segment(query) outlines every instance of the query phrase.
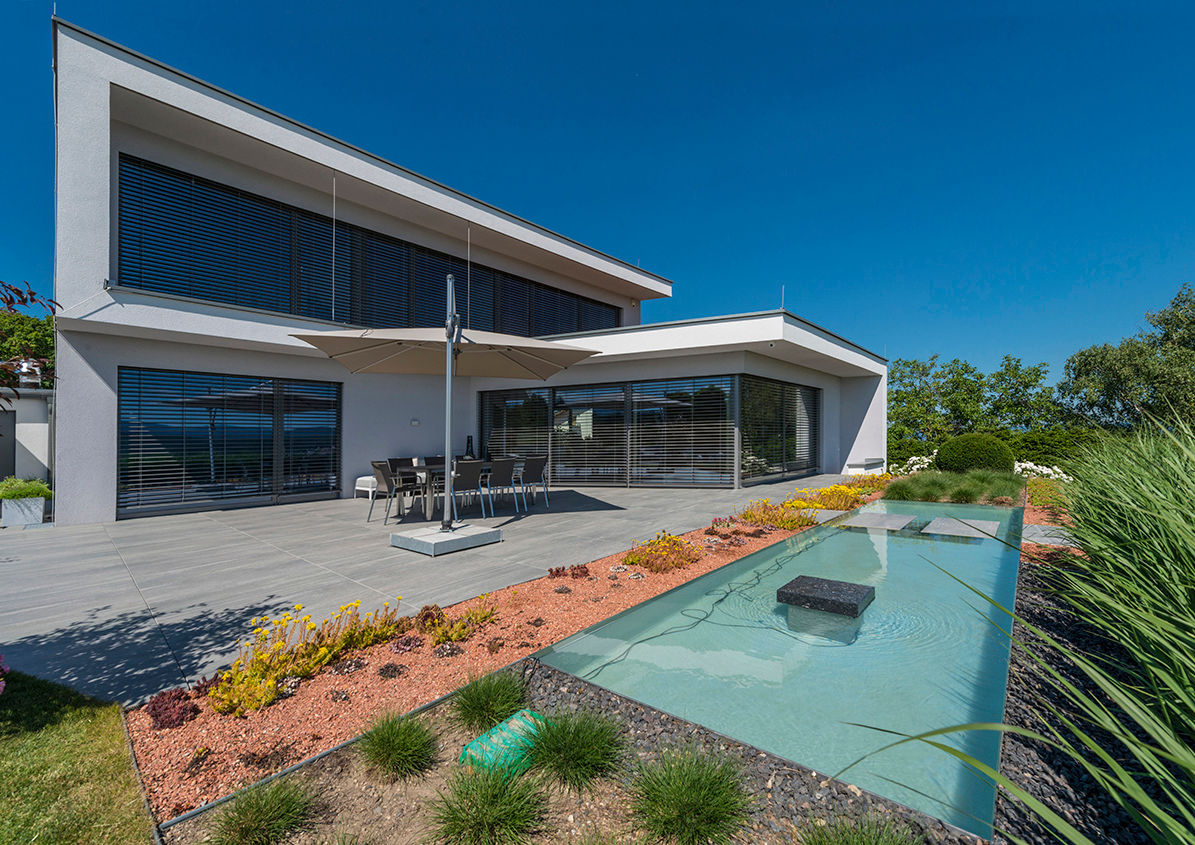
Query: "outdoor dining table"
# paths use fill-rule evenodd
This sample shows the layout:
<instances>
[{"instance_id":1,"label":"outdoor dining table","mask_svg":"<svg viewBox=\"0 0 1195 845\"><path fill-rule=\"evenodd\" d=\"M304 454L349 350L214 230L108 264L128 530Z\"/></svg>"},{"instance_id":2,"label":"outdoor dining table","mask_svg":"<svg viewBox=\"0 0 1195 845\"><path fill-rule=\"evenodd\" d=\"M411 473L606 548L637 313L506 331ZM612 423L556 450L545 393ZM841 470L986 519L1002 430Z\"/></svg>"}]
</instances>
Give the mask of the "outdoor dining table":
<instances>
[{"instance_id":1,"label":"outdoor dining table","mask_svg":"<svg viewBox=\"0 0 1195 845\"><path fill-rule=\"evenodd\" d=\"M429 464L417 465L414 469L423 487L424 514L426 519L431 520L434 514L435 500L433 493L435 488L434 481L436 477L443 478L445 473L445 463ZM489 461L484 461L482 468L482 475L488 473L491 469L493 464Z\"/></svg>"}]
</instances>

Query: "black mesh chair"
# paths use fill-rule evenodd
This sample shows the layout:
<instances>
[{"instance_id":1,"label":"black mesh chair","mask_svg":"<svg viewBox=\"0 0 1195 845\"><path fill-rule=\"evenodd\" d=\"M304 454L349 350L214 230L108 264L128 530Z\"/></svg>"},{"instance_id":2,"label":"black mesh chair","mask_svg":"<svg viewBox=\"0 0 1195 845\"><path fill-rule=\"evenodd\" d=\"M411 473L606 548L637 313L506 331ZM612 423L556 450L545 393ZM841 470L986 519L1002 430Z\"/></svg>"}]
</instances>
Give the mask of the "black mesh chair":
<instances>
[{"instance_id":1,"label":"black mesh chair","mask_svg":"<svg viewBox=\"0 0 1195 845\"><path fill-rule=\"evenodd\" d=\"M541 485L544 496L546 508L550 506L546 473L547 456L535 456L525 458L521 469L515 476L514 480L522 489L525 498L529 484L532 488L532 501L534 501L535 485Z\"/></svg>"},{"instance_id":2,"label":"black mesh chair","mask_svg":"<svg viewBox=\"0 0 1195 845\"><path fill-rule=\"evenodd\" d=\"M396 488L396 493L400 498L399 516L404 512L406 497L410 496L413 505L415 497L423 495L424 490L419 478L414 469L416 459L412 457L388 458L387 463Z\"/></svg>"},{"instance_id":3,"label":"black mesh chair","mask_svg":"<svg viewBox=\"0 0 1195 845\"><path fill-rule=\"evenodd\" d=\"M485 501L482 496L481 477L483 462L458 460L455 464L453 471L453 520L457 521L457 495L475 494L481 506L483 519L485 515ZM493 516L493 508L491 499L490 515Z\"/></svg>"},{"instance_id":4,"label":"black mesh chair","mask_svg":"<svg viewBox=\"0 0 1195 845\"><path fill-rule=\"evenodd\" d=\"M370 461L376 480L376 493L371 499L366 522L370 521L374 505L378 496L385 496L387 500L383 523L385 525L398 488L394 475L391 471L387 461ZM401 508L401 495L399 508Z\"/></svg>"},{"instance_id":5,"label":"black mesh chair","mask_svg":"<svg viewBox=\"0 0 1195 845\"><path fill-rule=\"evenodd\" d=\"M509 489L514 501L516 514L518 510L518 494L515 487L514 474L516 460L513 458L505 458L492 461L491 470L485 480L486 493L490 500L491 516L494 512L493 495L495 491L502 492ZM526 500L524 494L524 510L527 510Z\"/></svg>"}]
</instances>

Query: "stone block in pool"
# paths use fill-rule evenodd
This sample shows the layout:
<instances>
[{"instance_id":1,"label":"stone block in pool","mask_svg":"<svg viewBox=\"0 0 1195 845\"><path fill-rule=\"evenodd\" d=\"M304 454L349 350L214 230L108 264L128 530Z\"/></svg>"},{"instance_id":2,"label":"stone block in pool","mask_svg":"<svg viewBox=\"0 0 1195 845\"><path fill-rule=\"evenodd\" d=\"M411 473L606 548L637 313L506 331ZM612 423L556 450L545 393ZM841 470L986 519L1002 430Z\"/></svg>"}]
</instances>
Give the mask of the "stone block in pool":
<instances>
[{"instance_id":1,"label":"stone block in pool","mask_svg":"<svg viewBox=\"0 0 1195 845\"><path fill-rule=\"evenodd\" d=\"M875 587L802 575L789 582L777 590L777 601L788 605L837 614L854 618L859 616L868 605L874 600Z\"/></svg>"}]
</instances>

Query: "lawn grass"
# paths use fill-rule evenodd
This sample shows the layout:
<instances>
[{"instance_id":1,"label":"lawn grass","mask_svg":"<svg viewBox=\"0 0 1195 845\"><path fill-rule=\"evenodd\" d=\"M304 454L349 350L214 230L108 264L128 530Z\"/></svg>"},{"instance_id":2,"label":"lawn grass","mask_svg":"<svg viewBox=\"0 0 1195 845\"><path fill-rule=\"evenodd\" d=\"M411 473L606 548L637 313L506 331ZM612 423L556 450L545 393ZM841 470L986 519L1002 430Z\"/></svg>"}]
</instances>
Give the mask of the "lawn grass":
<instances>
[{"instance_id":1,"label":"lawn grass","mask_svg":"<svg viewBox=\"0 0 1195 845\"><path fill-rule=\"evenodd\" d=\"M933 471L923 472L891 482L884 492L884 499L902 501L948 501L964 503L986 503L1011 504L1016 501L1025 485L1024 479L1012 473L1006 473L990 470L973 470L966 473L956 473Z\"/></svg>"},{"instance_id":2,"label":"lawn grass","mask_svg":"<svg viewBox=\"0 0 1195 845\"><path fill-rule=\"evenodd\" d=\"M7 686L0 698L0 843L130 843L150 841L150 823L135 776L118 705L97 701L63 686L14 671L6 676Z\"/></svg>"}]
</instances>

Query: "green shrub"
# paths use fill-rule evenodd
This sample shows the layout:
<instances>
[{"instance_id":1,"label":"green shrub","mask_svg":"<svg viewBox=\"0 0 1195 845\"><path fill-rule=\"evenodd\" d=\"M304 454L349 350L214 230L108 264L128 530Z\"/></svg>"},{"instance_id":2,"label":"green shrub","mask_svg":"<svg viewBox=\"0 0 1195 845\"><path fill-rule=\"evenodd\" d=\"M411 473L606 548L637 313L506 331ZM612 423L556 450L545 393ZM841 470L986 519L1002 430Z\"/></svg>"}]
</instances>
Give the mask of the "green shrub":
<instances>
[{"instance_id":1,"label":"green shrub","mask_svg":"<svg viewBox=\"0 0 1195 845\"><path fill-rule=\"evenodd\" d=\"M939 469L950 472L965 472L975 469L990 469L1005 472L1013 472L1015 460L1012 450L1006 444L991 434L973 433L958 436L949 440L940 447L936 459L936 464Z\"/></svg>"},{"instance_id":2,"label":"green shrub","mask_svg":"<svg viewBox=\"0 0 1195 845\"><path fill-rule=\"evenodd\" d=\"M525 700L525 688L522 680L511 672L500 671L473 679L455 693L452 699L452 709L456 718L464 727L479 734L495 726L521 709Z\"/></svg>"},{"instance_id":3,"label":"green shrub","mask_svg":"<svg viewBox=\"0 0 1195 845\"><path fill-rule=\"evenodd\" d=\"M583 712L558 714L539 727L528 753L528 760L533 769L538 769L575 792L580 792L596 778L611 775L618 767L624 743L618 724L598 714Z\"/></svg>"},{"instance_id":4,"label":"green shrub","mask_svg":"<svg viewBox=\"0 0 1195 845\"><path fill-rule=\"evenodd\" d=\"M526 843L542 824L546 815L546 800L541 786L535 779L519 777L501 768L458 770L449 781L447 794L441 792L430 806L435 829L435 841L457 845L492 845Z\"/></svg>"},{"instance_id":5,"label":"green shrub","mask_svg":"<svg viewBox=\"0 0 1195 845\"><path fill-rule=\"evenodd\" d=\"M752 801L743 784L740 768L729 760L719 760L709 755L691 751L665 751L657 762L640 766L631 784L631 813L638 826L652 839L688 845L729 842L746 820Z\"/></svg>"},{"instance_id":6,"label":"green shrub","mask_svg":"<svg viewBox=\"0 0 1195 845\"><path fill-rule=\"evenodd\" d=\"M800 836L800 845L921 845L924 840L914 835L904 827L890 820L867 816L857 820L853 819L838 818L824 825L810 825L803 829Z\"/></svg>"},{"instance_id":7,"label":"green shrub","mask_svg":"<svg viewBox=\"0 0 1195 845\"><path fill-rule=\"evenodd\" d=\"M1069 429L1054 428L1011 432L1004 438L1012 450L1017 461L1028 462L1046 466L1067 466L1082 453L1085 447L1094 445L1103 435L1099 430L1081 428Z\"/></svg>"},{"instance_id":8,"label":"green shrub","mask_svg":"<svg viewBox=\"0 0 1195 845\"><path fill-rule=\"evenodd\" d=\"M0 500L12 500L28 498L44 498L49 499L53 497L53 493L44 481L33 479L19 479L14 476L10 476L0 481Z\"/></svg>"},{"instance_id":9,"label":"green shrub","mask_svg":"<svg viewBox=\"0 0 1195 845\"><path fill-rule=\"evenodd\" d=\"M290 833L307 825L313 812L314 802L306 788L290 778L281 778L260 786L253 787L235 798L217 819L212 841L218 845L271 845L281 840Z\"/></svg>"},{"instance_id":10,"label":"green shrub","mask_svg":"<svg viewBox=\"0 0 1195 845\"><path fill-rule=\"evenodd\" d=\"M435 763L438 743L434 732L422 721L397 715L386 715L374 723L356 745L369 764L390 775L401 778L409 778L429 770Z\"/></svg>"}]
</instances>

